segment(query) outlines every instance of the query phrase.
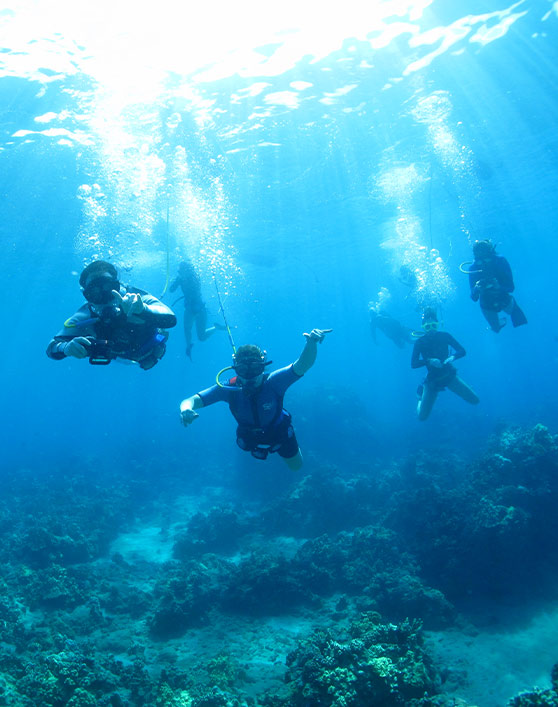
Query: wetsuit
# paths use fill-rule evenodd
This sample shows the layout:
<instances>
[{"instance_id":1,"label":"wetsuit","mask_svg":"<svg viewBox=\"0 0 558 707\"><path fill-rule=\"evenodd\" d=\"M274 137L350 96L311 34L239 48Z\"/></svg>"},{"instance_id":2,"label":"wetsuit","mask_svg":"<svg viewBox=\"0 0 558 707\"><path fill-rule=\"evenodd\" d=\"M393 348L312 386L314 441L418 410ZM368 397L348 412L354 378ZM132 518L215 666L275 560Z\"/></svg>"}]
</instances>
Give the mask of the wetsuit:
<instances>
[{"instance_id":1,"label":"wetsuit","mask_svg":"<svg viewBox=\"0 0 558 707\"><path fill-rule=\"evenodd\" d=\"M480 300L481 308L501 311L509 300L511 292L515 290L511 268L507 260L501 256L493 255L490 259L473 262L469 276L469 282L473 301Z\"/></svg>"},{"instance_id":2,"label":"wetsuit","mask_svg":"<svg viewBox=\"0 0 558 707\"><path fill-rule=\"evenodd\" d=\"M403 348L405 344L410 342L410 337L411 331L394 318L388 315L375 312L371 312L370 317L370 328L373 340L376 344L376 330L378 329L384 333L386 337L392 340L399 348Z\"/></svg>"},{"instance_id":3,"label":"wetsuit","mask_svg":"<svg viewBox=\"0 0 558 707\"><path fill-rule=\"evenodd\" d=\"M186 354L190 359L193 345L192 338L192 328L195 323L197 336L199 341L206 341L217 329L222 328L217 324L207 328L207 310L206 305L202 298L200 279L193 267L186 266L181 268L178 275L170 286L170 291L173 292L180 286L182 290L184 298L184 319L183 324L186 343Z\"/></svg>"},{"instance_id":4,"label":"wetsuit","mask_svg":"<svg viewBox=\"0 0 558 707\"><path fill-rule=\"evenodd\" d=\"M506 258L494 254L489 258L473 262L470 269L469 278L471 297L475 302L480 300L480 305L487 320L493 329L498 332L502 325L494 313L505 311L510 315L514 328L527 323L527 319L511 294L515 288L511 268Z\"/></svg>"},{"instance_id":5,"label":"wetsuit","mask_svg":"<svg viewBox=\"0 0 558 707\"><path fill-rule=\"evenodd\" d=\"M476 405L479 401L478 395L457 375L455 367L449 363L443 363L450 355L450 349L454 349L452 355L455 359L462 358L466 354L465 350L449 333L441 331L429 331L416 341L413 350L411 362L412 368L427 367L428 373L423 385L418 388L420 399L417 406L418 419L423 421L427 419L433 407L439 392L447 388L467 402ZM443 365L438 368L431 364L431 359L436 359Z\"/></svg>"},{"instance_id":6,"label":"wetsuit","mask_svg":"<svg viewBox=\"0 0 558 707\"><path fill-rule=\"evenodd\" d=\"M85 337L93 340L91 362L108 363L116 357L137 362L144 369L152 368L165 353L168 334L165 329L176 326L176 318L172 310L150 294L135 287L121 286L120 291L121 295L132 293L141 295L144 306L144 312L126 317L116 304L101 305L85 304L71 317L65 322L63 328L49 343L46 353L51 359L60 360L66 357L63 350L66 343L77 337ZM95 360L95 350L102 351ZM98 345L94 342L107 342Z\"/></svg>"},{"instance_id":7,"label":"wetsuit","mask_svg":"<svg viewBox=\"0 0 558 707\"><path fill-rule=\"evenodd\" d=\"M180 273L171 284L169 288L170 292L174 292L180 285L184 298L184 307L193 314L197 314L205 309L205 304L202 298L201 291L201 284L197 274L193 269L185 275Z\"/></svg>"},{"instance_id":8,"label":"wetsuit","mask_svg":"<svg viewBox=\"0 0 558 707\"><path fill-rule=\"evenodd\" d=\"M257 459L265 459L269 453L277 451L281 457L292 458L298 453L298 445L291 421L291 416L283 407L283 400L286 390L302 377L295 373L292 365L279 369L264 377L262 385L252 393L248 393L236 383L236 378L231 379L225 387L215 385L198 393L205 407L220 401L227 402L231 411L237 422L237 443L243 450L250 451Z\"/></svg>"},{"instance_id":9,"label":"wetsuit","mask_svg":"<svg viewBox=\"0 0 558 707\"><path fill-rule=\"evenodd\" d=\"M411 362L411 368L427 367L428 373L424 382L438 390L442 390L455 378L457 371L451 363L445 364L440 368L429 365L429 359L438 359L442 364L451 355L456 359L466 356L466 350L446 331L430 331L417 339L414 345ZM455 352L450 354L450 348Z\"/></svg>"}]
</instances>

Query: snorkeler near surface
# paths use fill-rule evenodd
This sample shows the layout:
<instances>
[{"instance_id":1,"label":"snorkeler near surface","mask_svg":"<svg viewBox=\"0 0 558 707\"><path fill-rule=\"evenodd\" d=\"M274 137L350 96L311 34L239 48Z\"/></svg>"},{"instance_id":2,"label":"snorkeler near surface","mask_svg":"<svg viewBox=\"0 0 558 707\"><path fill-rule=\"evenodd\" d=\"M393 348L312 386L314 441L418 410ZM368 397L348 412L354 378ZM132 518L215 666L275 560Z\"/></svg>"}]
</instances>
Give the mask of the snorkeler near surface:
<instances>
[{"instance_id":1,"label":"snorkeler near surface","mask_svg":"<svg viewBox=\"0 0 558 707\"><path fill-rule=\"evenodd\" d=\"M506 318L499 312L504 312L510 315L513 326L517 327L528 323L526 317L511 294L515 288L511 268L505 257L496 254L494 245L490 239L476 241L473 245L474 262L462 264L460 269L469 276L469 281L471 297L475 302L480 300L481 311L493 332L497 333L506 325ZM470 269L463 269L468 265Z\"/></svg>"},{"instance_id":2,"label":"snorkeler near surface","mask_svg":"<svg viewBox=\"0 0 558 707\"><path fill-rule=\"evenodd\" d=\"M91 364L106 365L118 358L138 363L143 370L151 369L164 356L168 334L167 329L176 326L176 318L172 310L146 291L120 283L116 269L112 264L102 260L96 260L88 265L81 273L79 281L83 294L87 301L73 316L66 320L62 329L49 343L46 353L51 359L60 360L67 357L88 358Z\"/></svg>"},{"instance_id":3,"label":"snorkeler near surface","mask_svg":"<svg viewBox=\"0 0 558 707\"><path fill-rule=\"evenodd\" d=\"M174 292L179 286L183 292L184 304L184 330L186 342L186 354L190 361L193 346L192 335L192 328L195 323L197 336L200 342L206 341L215 331L226 329L221 324L215 323L207 329L207 310L201 294L201 285L199 276L191 262L187 260L180 263L177 276L170 286L170 292Z\"/></svg>"},{"instance_id":4,"label":"snorkeler near surface","mask_svg":"<svg viewBox=\"0 0 558 707\"><path fill-rule=\"evenodd\" d=\"M469 386L458 377L456 369L452 364L455 360L464 357L466 353L465 349L447 332L439 330L440 326L436 312L433 308L427 308L424 312L422 319L422 327L425 333L419 336L414 345L411 361L411 368L427 367L428 373L423 383L418 389L420 397L417 407L417 413L419 420L423 421L427 419L439 393L447 388L471 404L479 404L479 398ZM455 353L449 353L451 348Z\"/></svg>"},{"instance_id":5,"label":"snorkeler near surface","mask_svg":"<svg viewBox=\"0 0 558 707\"><path fill-rule=\"evenodd\" d=\"M266 459L269 453L278 452L291 470L301 469L303 460L294 431L291 415L283 408L283 398L288 388L302 377L314 364L317 354L317 344L322 342L331 329L312 329L310 333L305 333L306 343L299 357L294 363L266 374L264 369L273 362L266 360L266 352L251 344L240 346L233 355L233 365L221 370L217 377L217 384L182 401L180 405L181 422L187 427L200 415L195 411L223 400L228 403L232 414L238 423L236 441L240 448L251 453L257 459ZM224 384L219 382L220 373L234 368L236 375Z\"/></svg>"}]
</instances>

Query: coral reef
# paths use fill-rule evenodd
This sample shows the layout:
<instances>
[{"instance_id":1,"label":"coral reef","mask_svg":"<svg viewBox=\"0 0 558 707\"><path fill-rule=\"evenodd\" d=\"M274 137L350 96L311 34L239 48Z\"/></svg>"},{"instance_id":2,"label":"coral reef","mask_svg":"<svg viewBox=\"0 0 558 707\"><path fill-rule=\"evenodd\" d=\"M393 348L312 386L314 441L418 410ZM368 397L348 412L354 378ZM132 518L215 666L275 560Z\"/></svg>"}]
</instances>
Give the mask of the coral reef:
<instances>
[{"instance_id":1,"label":"coral reef","mask_svg":"<svg viewBox=\"0 0 558 707\"><path fill-rule=\"evenodd\" d=\"M556 439L541 424L529 431L505 430L492 443L492 449L475 462L460 482L449 485L437 476L423 476L420 482L398 494L397 502L393 503L384 521L387 526L393 528L420 565L423 579L433 582L452 602L473 595L492 597L552 592L557 578L552 568L558 560L558 520L553 510L558 498L558 445Z\"/></svg>"},{"instance_id":2,"label":"coral reef","mask_svg":"<svg viewBox=\"0 0 558 707\"><path fill-rule=\"evenodd\" d=\"M441 707L466 703L442 681L452 666L434 665L425 646L422 629L440 631L475 619L467 614L474 602L540 600L554 596L558 583L558 437L539 424L532 429L503 428L478 458L465 464L456 454L422 454L383 465L346 467L316 464L307 473L269 488L260 496L199 487L192 503L180 505L185 486L179 472L156 478L154 468L134 466L134 477L92 462L70 472L20 472L6 475L0 513L0 555L4 569L0 584L0 704L21 707L190 707L235 706L289 707L312 704L343 706L366 704ZM510 706L558 705L558 670L554 668L552 689L535 688L511 698ZM165 552L144 552L146 538Z\"/></svg>"},{"instance_id":3,"label":"coral reef","mask_svg":"<svg viewBox=\"0 0 558 707\"><path fill-rule=\"evenodd\" d=\"M192 562L184 563L166 563L165 568L165 575L159 579L154 589L153 595L156 602L154 614L148 621L150 633L154 638L162 640L181 635L190 627L199 625L205 621L208 613L217 600L220 573L218 569Z\"/></svg>"},{"instance_id":4,"label":"coral reef","mask_svg":"<svg viewBox=\"0 0 558 707\"><path fill-rule=\"evenodd\" d=\"M248 519L244 518L235 510L229 507L215 507L206 513L196 513L188 523L187 531L178 535L174 543L173 554L176 559L186 559L207 553L232 554L238 549L239 539L250 531L251 525Z\"/></svg>"},{"instance_id":5,"label":"coral reef","mask_svg":"<svg viewBox=\"0 0 558 707\"><path fill-rule=\"evenodd\" d=\"M508 707L558 707L558 663L553 666L551 678L552 678L552 686L548 689L535 688L530 692L525 691L517 695L508 702Z\"/></svg>"},{"instance_id":6,"label":"coral reef","mask_svg":"<svg viewBox=\"0 0 558 707\"><path fill-rule=\"evenodd\" d=\"M287 657L288 670L286 676L290 691L286 704L301 706L311 704L327 705L333 707L348 707L366 704L389 705L408 705L439 689L439 680L421 644L420 635L420 622L404 622L398 625L381 623L379 615L371 612L352 624L346 636L340 638L327 631L318 630Z\"/></svg>"}]
</instances>

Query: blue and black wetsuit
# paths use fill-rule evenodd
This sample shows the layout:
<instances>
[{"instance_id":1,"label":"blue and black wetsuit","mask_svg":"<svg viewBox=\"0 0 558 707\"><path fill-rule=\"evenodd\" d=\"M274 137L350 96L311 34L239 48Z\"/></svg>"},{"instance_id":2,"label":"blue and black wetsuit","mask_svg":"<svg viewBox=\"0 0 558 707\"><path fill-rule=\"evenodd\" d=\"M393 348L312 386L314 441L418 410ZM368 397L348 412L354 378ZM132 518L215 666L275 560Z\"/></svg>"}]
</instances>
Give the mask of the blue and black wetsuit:
<instances>
[{"instance_id":1,"label":"blue and black wetsuit","mask_svg":"<svg viewBox=\"0 0 558 707\"><path fill-rule=\"evenodd\" d=\"M456 360L466 355L465 349L447 331L429 331L416 340L412 353L411 368L427 367L428 373L424 383L442 391L455 377L458 372L451 363L444 364L441 368L436 368L428 364L429 359L438 359L442 364L452 354ZM453 348L453 353L449 350Z\"/></svg>"},{"instance_id":2,"label":"blue and black wetsuit","mask_svg":"<svg viewBox=\"0 0 558 707\"><path fill-rule=\"evenodd\" d=\"M87 302L71 317L65 322L63 328L49 343L46 353L51 359L60 360L66 357L63 351L65 343L77 337L85 337L95 341L105 341L109 358L119 358L137 362L143 369L148 369L155 365L165 353L168 333L164 330L176 326L176 318L172 310L152 295L138 288L121 286L120 291L121 295L132 293L141 295L145 310L139 314L126 317L116 305L94 305Z\"/></svg>"},{"instance_id":3,"label":"blue and black wetsuit","mask_svg":"<svg viewBox=\"0 0 558 707\"><path fill-rule=\"evenodd\" d=\"M250 451L256 458L265 459L270 452L277 452L284 458L295 457L298 451L298 445L291 421L291 416L283 407L283 400L286 390L302 377L295 373L292 364L264 377L262 385L252 393L248 393L236 383L236 379L231 379L225 387L215 385L198 393L205 407L220 401L227 402L231 411L237 422L237 443L243 450Z\"/></svg>"}]
</instances>

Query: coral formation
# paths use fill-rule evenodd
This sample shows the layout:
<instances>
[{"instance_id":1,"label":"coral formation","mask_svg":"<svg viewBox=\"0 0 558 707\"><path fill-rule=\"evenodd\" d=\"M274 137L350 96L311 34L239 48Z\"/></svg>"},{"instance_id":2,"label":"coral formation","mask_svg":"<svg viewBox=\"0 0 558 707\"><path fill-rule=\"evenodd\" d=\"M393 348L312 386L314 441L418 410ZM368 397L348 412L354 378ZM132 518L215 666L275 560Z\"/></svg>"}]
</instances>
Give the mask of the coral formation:
<instances>
[{"instance_id":1,"label":"coral formation","mask_svg":"<svg viewBox=\"0 0 558 707\"><path fill-rule=\"evenodd\" d=\"M110 469L104 477L98 468L42 476L26 472L6 476L4 489L11 502L0 503L0 555L4 569L0 584L0 704L22 707L208 707L223 705L279 707L313 704L344 706L365 704L443 707L465 703L459 694L445 694L444 676L452 666L434 665L419 628L442 630L468 620L467 611L474 600L542 598L555 595L558 558L558 438L539 424L531 430L502 429L479 459L467 464L454 455L420 454L382 466L348 468L320 465L259 500L214 490L186 512L171 501L185 489L178 473L159 480L162 490L155 494L151 475L137 467L134 479ZM513 697L509 707L557 704L558 670L554 668L552 689L536 688ZM143 535L128 548L120 540L147 526L156 527L153 541L168 549L160 555L143 553Z\"/></svg>"},{"instance_id":2,"label":"coral formation","mask_svg":"<svg viewBox=\"0 0 558 707\"><path fill-rule=\"evenodd\" d=\"M420 622L404 622L398 625L381 623L379 615L369 612L352 624L346 636L339 638L328 631L318 630L287 657L288 670L286 680L291 689L286 704L293 705L319 704L334 707L350 707L364 704L393 705L408 705L439 689L439 680L422 646L420 638Z\"/></svg>"},{"instance_id":3,"label":"coral formation","mask_svg":"<svg viewBox=\"0 0 558 707\"><path fill-rule=\"evenodd\" d=\"M526 691L517 695L508 702L508 707L558 707L558 663L553 666L552 673L552 686L548 689L535 688L531 691Z\"/></svg>"}]
</instances>

